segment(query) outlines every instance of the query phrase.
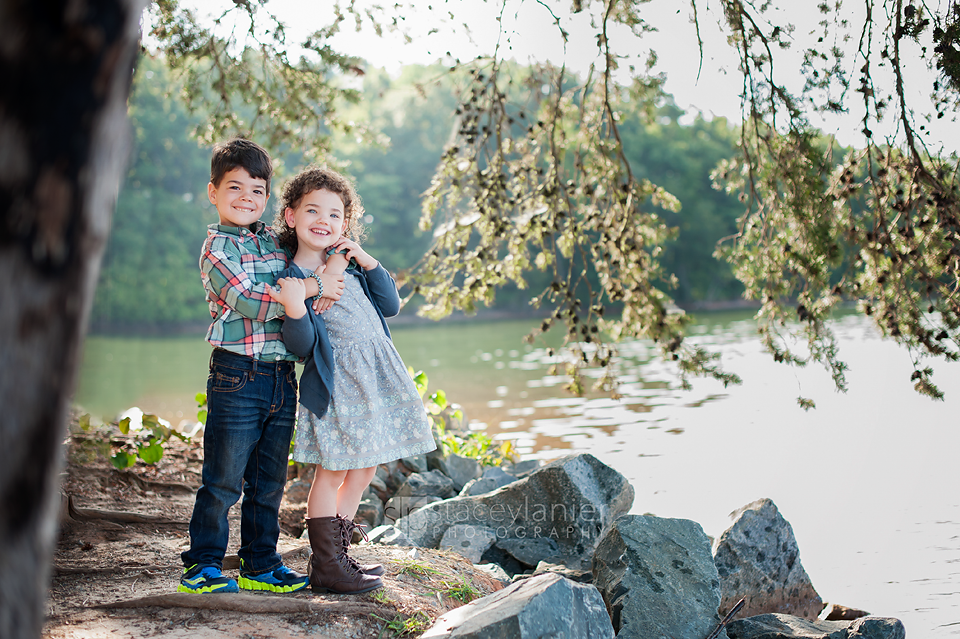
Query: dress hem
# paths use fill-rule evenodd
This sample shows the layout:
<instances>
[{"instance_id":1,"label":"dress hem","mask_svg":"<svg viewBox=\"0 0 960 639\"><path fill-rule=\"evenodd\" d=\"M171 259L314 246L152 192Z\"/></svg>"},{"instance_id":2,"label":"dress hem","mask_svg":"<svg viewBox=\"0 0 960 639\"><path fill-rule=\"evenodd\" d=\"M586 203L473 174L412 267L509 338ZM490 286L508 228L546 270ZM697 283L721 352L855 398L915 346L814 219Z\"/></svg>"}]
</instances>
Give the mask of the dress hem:
<instances>
[{"instance_id":1,"label":"dress hem","mask_svg":"<svg viewBox=\"0 0 960 639\"><path fill-rule=\"evenodd\" d=\"M430 439L406 446L385 450L376 451L376 453L364 457L354 458L324 459L320 453L316 452L294 451L292 458L295 462L314 464L321 466L326 470L335 471L368 468L400 459L430 452L437 449L436 444L431 435Z\"/></svg>"}]
</instances>

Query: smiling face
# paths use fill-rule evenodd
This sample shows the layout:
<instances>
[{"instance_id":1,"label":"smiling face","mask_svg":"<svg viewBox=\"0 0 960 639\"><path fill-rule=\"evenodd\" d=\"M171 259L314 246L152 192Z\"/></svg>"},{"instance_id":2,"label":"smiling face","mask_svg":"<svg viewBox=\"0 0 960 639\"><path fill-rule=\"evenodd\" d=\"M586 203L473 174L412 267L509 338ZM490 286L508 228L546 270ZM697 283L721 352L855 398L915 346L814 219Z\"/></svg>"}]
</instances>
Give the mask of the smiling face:
<instances>
[{"instance_id":1,"label":"smiling face","mask_svg":"<svg viewBox=\"0 0 960 639\"><path fill-rule=\"evenodd\" d=\"M288 226L295 231L301 251L305 248L318 252L325 256L325 250L341 238L344 225L344 205L339 194L325 189L310 191L302 198L296 208L286 208L284 214Z\"/></svg>"},{"instance_id":2,"label":"smiling face","mask_svg":"<svg viewBox=\"0 0 960 639\"><path fill-rule=\"evenodd\" d=\"M259 220L264 210L269 197L266 186L266 180L252 177L245 168L239 167L226 172L221 180L219 185L215 186L212 182L208 184L208 197L210 201L217 209L221 224L227 226L250 228L252 224Z\"/></svg>"}]
</instances>

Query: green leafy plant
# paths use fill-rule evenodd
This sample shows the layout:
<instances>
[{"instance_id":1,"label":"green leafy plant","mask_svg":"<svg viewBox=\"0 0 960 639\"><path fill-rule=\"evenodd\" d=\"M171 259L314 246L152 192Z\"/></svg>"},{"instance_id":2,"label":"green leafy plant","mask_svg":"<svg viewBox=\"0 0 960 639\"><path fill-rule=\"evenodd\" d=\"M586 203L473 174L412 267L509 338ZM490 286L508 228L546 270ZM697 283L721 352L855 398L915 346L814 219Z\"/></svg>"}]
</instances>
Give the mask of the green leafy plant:
<instances>
[{"instance_id":1,"label":"green leafy plant","mask_svg":"<svg viewBox=\"0 0 960 639\"><path fill-rule=\"evenodd\" d=\"M444 455L454 454L476 459L483 465L498 466L507 461L516 461L518 457L513 441L504 441L497 444L488 434L468 430L464 413L460 405L449 401L444 390L438 390L428 395L428 377L424 371L414 372L412 368L408 369L421 396Z\"/></svg>"},{"instance_id":2,"label":"green leafy plant","mask_svg":"<svg viewBox=\"0 0 960 639\"><path fill-rule=\"evenodd\" d=\"M138 459L149 465L155 464L163 458L165 444L173 437L189 443L191 438L161 422L158 416L145 413L142 417L142 427L134 436L132 441L124 444L109 457L111 464L120 471L134 466ZM207 398L205 393L198 393L195 397L198 404L197 420L205 425L207 414ZM131 434L131 417L126 417L114 423L122 435ZM79 424L82 429L89 430L91 417L87 414L80 418Z\"/></svg>"},{"instance_id":3,"label":"green leafy plant","mask_svg":"<svg viewBox=\"0 0 960 639\"><path fill-rule=\"evenodd\" d=\"M142 418L142 428L135 433L132 441L125 444L110 457L111 464L120 471L133 466L138 459L148 464L156 464L163 457L164 445L172 437L176 437L184 441L189 441L188 437L161 422L155 414L144 414ZM131 432L131 417L126 417L116 422L117 429L123 434L128 436Z\"/></svg>"}]
</instances>

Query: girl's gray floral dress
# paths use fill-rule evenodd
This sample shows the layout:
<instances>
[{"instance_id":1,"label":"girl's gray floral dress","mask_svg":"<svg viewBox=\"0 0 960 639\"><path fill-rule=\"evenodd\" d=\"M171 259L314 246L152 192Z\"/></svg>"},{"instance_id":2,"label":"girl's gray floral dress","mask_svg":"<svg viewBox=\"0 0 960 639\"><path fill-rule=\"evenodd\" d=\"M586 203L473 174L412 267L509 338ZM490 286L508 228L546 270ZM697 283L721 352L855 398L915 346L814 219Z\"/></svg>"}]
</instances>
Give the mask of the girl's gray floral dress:
<instances>
[{"instance_id":1,"label":"girl's gray floral dress","mask_svg":"<svg viewBox=\"0 0 960 639\"><path fill-rule=\"evenodd\" d=\"M301 404L298 411L293 457L295 461L320 465L327 470L341 470L365 468L434 450L435 445L430 424L417 389L391 339L385 334L380 320L355 275L346 272L345 288L340 300L323 314L334 357L334 379L329 406L325 415L320 418Z\"/></svg>"}]
</instances>

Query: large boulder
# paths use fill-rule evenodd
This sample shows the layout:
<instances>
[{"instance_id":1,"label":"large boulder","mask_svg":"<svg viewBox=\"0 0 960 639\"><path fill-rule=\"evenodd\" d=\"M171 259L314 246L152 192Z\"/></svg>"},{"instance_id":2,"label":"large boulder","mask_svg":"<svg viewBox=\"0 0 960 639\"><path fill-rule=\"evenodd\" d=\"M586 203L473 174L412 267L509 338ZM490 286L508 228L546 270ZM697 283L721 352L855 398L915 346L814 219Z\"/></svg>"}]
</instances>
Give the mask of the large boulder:
<instances>
[{"instance_id":1,"label":"large boulder","mask_svg":"<svg viewBox=\"0 0 960 639\"><path fill-rule=\"evenodd\" d=\"M783 614L764 614L734 621L726 626L729 639L905 639L906 635L904 627L900 621L894 618L874 617L864 617L851 621L809 620Z\"/></svg>"},{"instance_id":2,"label":"large boulder","mask_svg":"<svg viewBox=\"0 0 960 639\"><path fill-rule=\"evenodd\" d=\"M524 580L502 590L442 615L420 639L532 639L549 637L553 639L613 639L614 633L602 599L595 587L570 581L557 574L549 574Z\"/></svg>"},{"instance_id":3,"label":"large boulder","mask_svg":"<svg viewBox=\"0 0 960 639\"><path fill-rule=\"evenodd\" d=\"M790 524L782 517L774 503L769 499L761 499L745 506L731 515L736 520L715 542L713 552L721 582L722 598L720 609L722 614L733 607L742 597L746 602L740 613L741 618L768 613L781 613L813 620L817 618L823 607L823 602L815 590L799 559L799 549Z\"/></svg>"},{"instance_id":4,"label":"large boulder","mask_svg":"<svg viewBox=\"0 0 960 639\"><path fill-rule=\"evenodd\" d=\"M600 591L609 610L618 639L704 639L719 623L720 583L711 553L710 541L698 523L688 520L629 515L615 521L596 548L593 559L594 583Z\"/></svg>"},{"instance_id":5,"label":"large boulder","mask_svg":"<svg viewBox=\"0 0 960 639\"><path fill-rule=\"evenodd\" d=\"M439 546L440 550L449 550L457 553L471 561L475 565L480 562L483 555L496 541L496 534L494 530L486 527L458 524L448 528L442 538Z\"/></svg>"},{"instance_id":6,"label":"large boulder","mask_svg":"<svg viewBox=\"0 0 960 639\"><path fill-rule=\"evenodd\" d=\"M401 518L406 516L429 504L441 501L440 497L432 495L410 497L408 496L393 496L384 506L384 523L392 525Z\"/></svg>"},{"instance_id":7,"label":"large boulder","mask_svg":"<svg viewBox=\"0 0 960 639\"><path fill-rule=\"evenodd\" d=\"M418 546L436 548L446 529L455 524L467 524L495 529L498 538L549 538L557 543L562 555L574 557L589 554L595 546L603 530L618 517L629 510L633 502L634 490L624 476L590 454L580 454L559 459L537 470L528 476L492 493L468 497L458 497L430 504L397 521L396 525Z\"/></svg>"}]
</instances>

